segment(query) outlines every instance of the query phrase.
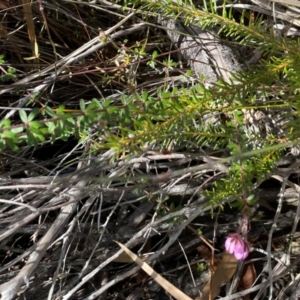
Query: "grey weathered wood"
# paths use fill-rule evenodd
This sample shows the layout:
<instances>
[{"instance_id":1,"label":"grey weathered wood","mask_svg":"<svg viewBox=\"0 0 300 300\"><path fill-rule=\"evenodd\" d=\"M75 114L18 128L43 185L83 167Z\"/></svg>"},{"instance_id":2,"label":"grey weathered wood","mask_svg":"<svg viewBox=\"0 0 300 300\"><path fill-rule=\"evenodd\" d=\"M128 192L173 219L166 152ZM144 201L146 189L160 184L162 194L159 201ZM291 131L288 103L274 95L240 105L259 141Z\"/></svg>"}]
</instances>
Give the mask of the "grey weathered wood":
<instances>
[{"instance_id":1,"label":"grey weathered wood","mask_svg":"<svg viewBox=\"0 0 300 300\"><path fill-rule=\"evenodd\" d=\"M189 64L195 75L199 77L202 75L206 77L208 83L215 83L219 78L223 78L226 82L230 82L231 74L229 74L241 68L234 53L231 48L221 42L217 32L213 30L202 30L201 27L192 25L188 26L183 25L178 19L177 21L165 18L159 18L158 22L165 27L168 35L174 45L179 49L182 56Z\"/></svg>"}]
</instances>

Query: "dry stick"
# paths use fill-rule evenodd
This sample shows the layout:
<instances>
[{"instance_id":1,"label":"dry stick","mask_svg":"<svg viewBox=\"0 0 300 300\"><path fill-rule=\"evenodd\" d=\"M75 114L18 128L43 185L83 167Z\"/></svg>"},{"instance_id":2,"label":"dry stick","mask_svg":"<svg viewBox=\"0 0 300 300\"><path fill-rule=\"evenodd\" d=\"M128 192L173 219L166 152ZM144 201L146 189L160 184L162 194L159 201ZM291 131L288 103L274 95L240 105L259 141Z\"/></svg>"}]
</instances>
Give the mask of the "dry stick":
<instances>
[{"instance_id":1,"label":"dry stick","mask_svg":"<svg viewBox=\"0 0 300 300\"><path fill-rule=\"evenodd\" d=\"M49 290L48 297L48 298L46 299L51 300L53 295L56 282L59 275L59 271L61 270L61 266L63 262L64 257L67 252L68 242L73 229L74 228L76 223L76 219L74 217L69 227L63 237L63 243L61 253L56 269L52 278L52 282L51 286Z\"/></svg>"},{"instance_id":2,"label":"dry stick","mask_svg":"<svg viewBox=\"0 0 300 300\"><path fill-rule=\"evenodd\" d=\"M94 178L95 171L99 173L97 167L83 169L84 173L76 172L71 177L56 178L49 176L42 178L27 178L23 179L7 180L8 183L16 183L17 185L4 186L0 186L0 190L8 190L16 188L22 189L29 188L49 188L50 184L62 184L64 183L69 185L71 183L78 182L82 178L81 175L86 179L88 179L94 183L101 182L120 181L124 177L120 176L113 176L109 178ZM136 181L141 180L146 180L150 182L160 182L165 181L178 176L185 175L188 173L194 173L199 171L208 170L220 171L224 172L228 172L228 168L224 165L234 159L234 157L225 158L214 160L207 156L203 156L203 161L207 163L196 166L190 167L175 171L170 171L166 173L158 175L146 175L136 176L135 179ZM21 182L28 183L23 185L17 183L23 183ZM101 189L104 191L110 189Z\"/></svg>"},{"instance_id":3,"label":"dry stick","mask_svg":"<svg viewBox=\"0 0 300 300\"><path fill-rule=\"evenodd\" d=\"M18 275L8 282L5 283L0 286L0 298L3 300L10 300L14 298L16 294L19 290L21 286L25 283L28 288L29 284L29 279L32 273L36 268L43 257L47 249L51 244L54 239L61 228L67 223L69 219L76 210L78 202L89 194L89 192L85 190L71 188L64 194L65 198L67 196L69 200L66 204L61 210L61 212L56 219L48 231L41 239L37 244L35 248L31 254L26 264L18 274ZM29 216L31 219L34 218L41 213L42 209L38 209L37 211ZM86 186L87 180L82 180L76 184L81 187ZM54 198L49 202L55 202L55 199L60 197L59 196ZM78 168L82 167L82 163L79 161ZM15 229L13 225L11 230L13 233ZM22 222L17 222L17 224L19 227ZM5 232L2 236L5 236Z\"/></svg>"},{"instance_id":4,"label":"dry stick","mask_svg":"<svg viewBox=\"0 0 300 300\"><path fill-rule=\"evenodd\" d=\"M123 252L119 251L116 253L111 257L100 265L90 273L84 277L78 285L71 290L68 294L64 296L63 300L67 300L68 299L84 284L94 276L94 275L111 262ZM104 286L96 292L87 298L85 299L88 300L93 299L112 286L117 283L131 275L135 273L139 268L137 267L128 272L120 277L117 278L113 281ZM128 248L132 244L134 240L143 235L143 233L147 231L151 226L146 226L146 227L134 236L126 245ZM160 253L157 253L150 257L148 261L152 261L159 255L164 251L166 250L165 247L158 252ZM174 235L177 235L178 231L176 231L172 236L171 239ZM169 247L169 244L166 244L167 248ZM162 223L162 219L158 221ZM193 215L192 218L193 218L197 217ZM168 219L172 216L167 216ZM199 213L198 211L197 216ZM189 168L192 169L194 168Z\"/></svg>"},{"instance_id":5,"label":"dry stick","mask_svg":"<svg viewBox=\"0 0 300 300\"><path fill-rule=\"evenodd\" d=\"M298 193L300 190L299 186L293 183L286 179L290 176L287 173L283 179L282 177L277 175L273 175L272 177L282 182L282 187L279 200L278 207L276 212L275 219L279 219L277 215L280 208L281 211L282 202L286 200L282 200L285 190L284 186L286 185L286 184L294 188ZM290 239L291 238L295 232L294 229L296 225L296 228L299 220L298 215L299 217L300 209L300 202L298 202L297 209L297 214L296 218L294 220L294 224L293 228ZM270 251L267 247L268 256L267 254L268 259L270 257L277 260L278 261L278 265L282 265L283 264L282 260L277 259L270 255ZM275 269L274 267L273 271L271 270L272 274L271 276L269 275L270 279L271 277L270 284L270 289L272 289L273 284L272 279L274 275ZM260 290L255 299L259 299L260 296L264 291L267 287L264 287L266 288ZM287 287L283 290L280 292L281 296L284 292L288 287ZM291 253L287 253L287 259L289 259L290 254ZM268 268L270 268L270 264L268 262ZM291 249L289 247L289 252L290 252ZM273 229L273 225L271 229L272 231ZM270 297L272 297L272 294L270 294ZM274 223L275 225L277 222L277 220L275 224L275 220ZM270 275L270 269L269 270L268 269ZM295 163L292 165L295 166ZM271 235L271 232L270 233L269 235Z\"/></svg>"},{"instance_id":6,"label":"dry stick","mask_svg":"<svg viewBox=\"0 0 300 300\"><path fill-rule=\"evenodd\" d=\"M22 0L24 13L27 27L28 37L31 45L32 57L28 58L24 58L24 60L33 60L35 64L39 67L38 65L39 63L39 58L38 60L39 54L37 40L35 32L34 21L32 10L31 1L29 0Z\"/></svg>"},{"instance_id":7,"label":"dry stick","mask_svg":"<svg viewBox=\"0 0 300 300\"><path fill-rule=\"evenodd\" d=\"M39 216L41 212L39 211L34 213L33 213L26 217L20 220L16 223L9 226L5 228L5 231L0 233L0 241L1 241L8 237L15 232L20 228L27 224ZM3 300L2 298L1 300Z\"/></svg>"},{"instance_id":8,"label":"dry stick","mask_svg":"<svg viewBox=\"0 0 300 300\"><path fill-rule=\"evenodd\" d=\"M290 5L298 7L300 7L300 5L299 1L293 0L271 0L271 2L276 2L280 4L278 5Z\"/></svg>"},{"instance_id":9,"label":"dry stick","mask_svg":"<svg viewBox=\"0 0 300 300\"><path fill-rule=\"evenodd\" d=\"M26 225L26 223L18 227L19 223L25 219L23 218L27 218L29 213L28 210L20 207L13 209L14 208L10 208L8 211L9 206L5 206L7 207L4 207L2 213L0 213L0 219L5 219L6 222L10 224L6 229L15 227L17 229L24 225ZM44 205L44 207L49 207L47 206L52 205L52 201L47 200L51 197L50 196L59 191L57 190L59 189L55 189L50 191L49 190L41 193L36 193L36 191L33 191L35 196L35 198L28 202L29 205L34 207L38 207ZM23 199L21 195L20 197L14 197L10 200L13 201L21 201L30 200L25 198L24 197ZM3 240L2 235L3 231L0 231L0 241ZM39 208L39 213L43 213L44 211ZM45 201L49 201L48 202L45 205ZM12 232L10 233L16 232L16 230ZM61 200L63 200L62 197ZM28 220L27 223L29 222Z\"/></svg>"},{"instance_id":10,"label":"dry stick","mask_svg":"<svg viewBox=\"0 0 300 300\"><path fill-rule=\"evenodd\" d=\"M166 245L149 257L146 262L149 263L153 261L158 258L162 254L166 253L166 252L169 248L177 239L180 235L181 233L186 227L188 225L205 210L209 210L210 208L211 207L206 207L204 208L200 206L199 206L196 212L193 213L186 221L181 224L176 228L175 228ZM108 283L108 284L102 287L97 291L92 294L83 300L91 300L95 299L110 287L113 284ZM137 272L140 268L141 267L136 267L119 277L114 281L114 285L115 284L120 281ZM121 251L123 250L117 252L121 254L124 251ZM63 298L63 300L69 299L67 298Z\"/></svg>"},{"instance_id":11,"label":"dry stick","mask_svg":"<svg viewBox=\"0 0 300 300\"><path fill-rule=\"evenodd\" d=\"M79 279L80 278L86 273L86 269L87 269L98 246L102 239L105 232L107 226L112 216L115 212L124 195L124 193L123 192L119 199L118 203L116 203L111 211L107 217L105 223L101 226L102 228L102 232L103 233L99 234L99 238L96 245L95 246L89 256L88 260L86 261L84 266L79 275ZM98 213L99 215L99 212Z\"/></svg>"},{"instance_id":12,"label":"dry stick","mask_svg":"<svg viewBox=\"0 0 300 300\"><path fill-rule=\"evenodd\" d=\"M218 299L221 300L230 300L239 299L243 296L245 296L249 294L264 288L266 284L267 284L270 282L270 278L269 277L266 281L251 288L234 294L232 295L220 298ZM281 276L283 275L277 275L279 276L274 276L273 281L276 281L283 277Z\"/></svg>"},{"instance_id":13,"label":"dry stick","mask_svg":"<svg viewBox=\"0 0 300 300\"><path fill-rule=\"evenodd\" d=\"M295 233L296 232L300 217L300 195L299 193L299 198L296 215L294 219L294 222L291 234L290 235L289 254L291 251L292 245L292 241L294 237ZM279 298L286 294L288 290L290 290L293 283L294 282L291 282L281 291L277 298L280 299L282 298ZM299 188L298 189L299 191Z\"/></svg>"},{"instance_id":14,"label":"dry stick","mask_svg":"<svg viewBox=\"0 0 300 300\"><path fill-rule=\"evenodd\" d=\"M273 283L273 278L275 278L275 276L278 276L278 279L286 278L286 275L291 276L292 269L293 267L290 262L290 255L285 253L284 253L281 258L277 258L272 255L272 258L276 260L277 262L272 271L272 277L271 275L272 281ZM265 291L266 291L268 287L266 284L256 295L254 300L260 300ZM294 265L297 265L299 261L299 259L298 258ZM259 251L257 249L256 251L263 253L263 252L260 248ZM263 254L269 255L267 252ZM264 269L261 274L263 273L265 269ZM258 281L258 278L255 280ZM274 299L273 297L272 300Z\"/></svg>"},{"instance_id":15,"label":"dry stick","mask_svg":"<svg viewBox=\"0 0 300 300\"><path fill-rule=\"evenodd\" d=\"M57 61L57 54L55 44L52 39L48 24L44 11L43 1L41 0L37 0L39 7L40 13L41 13L45 28L47 32L48 36L48 38L52 46L55 58L55 61Z\"/></svg>"},{"instance_id":16,"label":"dry stick","mask_svg":"<svg viewBox=\"0 0 300 300\"><path fill-rule=\"evenodd\" d=\"M127 248L122 244L118 242L116 242L125 252L130 258L132 260L137 264L150 276L166 291L174 298L178 300L192 300L192 298L191 298L185 294L179 289L175 287L172 283L167 280L153 269L152 267L140 258L137 255Z\"/></svg>"},{"instance_id":17,"label":"dry stick","mask_svg":"<svg viewBox=\"0 0 300 300\"><path fill-rule=\"evenodd\" d=\"M182 245L180 241L178 241L178 243L180 247L184 257L187 263L187 266L189 270L191 279L194 286L194 288L196 288L199 294L199 297L201 297L201 293L199 289L197 287L197 283L196 285L195 279L191 266L190 262L187 256L183 246Z\"/></svg>"},{"instance_id":18,"label":"dry stick","mask_svg":"<svg viewBox=\"0 0 300 300\"><path fill-rule=\"evenodd\" d=\"M146 26L146 23L141 23L136 25L135 25L130 28L123 30L111 35L109 39L100 40L98 36L93 39L76 50L66 57L57 62L42 70L37 73L33 74L22 79L13 84L11 84L9 88L3 89L0 91L0 95L4 93L8 92L21 85L26 84L39 77L55 69L55 72L45 79L45 81L40 85L34 88L30 95L28 95L18 100L19 102L17 107L21 107L25 105L31 98L33 94L39 93L52 83L55 78L66 68L70 65L79 60L89 55L102 48L111 42L111 40L133 32L142 28ZM129 19L136 13L131 13L118 23L106 31L105 30L105 35L108 36L114 31L125 23ZM4 118L9 118L17 111L13 109L9 112L8 112ZM61 68L57 70L58 66Z\"/></svg>"},{"instance_id":19,"label":"dry stick","mask_svg":"<svg viewBox=\"0 0 300 300\"><path fill-rule=\"evenodd\" d=\"M39 209L24 203L18 202L17 202L10 200L0 199L0 203L4 203L14 205L23 207L27 208L33 212L39 213Z\"/></svg>"},{"instance_id":20,"label":"dry stick","mask_svg":"<svg viewBox=\"0 0 300 300\"><path fill-rule=\"evenodd\" d=\"M66 57L44 69L39 72L26 77L20 80L13 84L11 88L4 89L0 91L0 95L10 91L14 89L14 85L17 86L27 83L39 77L44 74L45 74L63 65L69 65L78 59L78 55L83 54L86 56L92 53L107 44L109 41L106 42L100 41L98 36L74 51ZM112 27L105 31L105 35L109 35L121 26L136 13L131 13L118 23ZM91 49L92 46L96 46L95 48Z\"/></svg>"},{"instance_id":21,"label":"dry stick","mask_svg":"<svg viewBox=\"0 0 300 300\"><path fill-rule=\"evenodd\" d=\"M271 11L270 7L269 9L255 5L247 4L228 4L224 6L227 8L237 8L254 11L265 14L265 15L274 16L278 19L280 19L288 22L294 25L299 26L300 26L300 22L299 19L295 18L291 15L287 14L285 9L276 8L276 11ZM221 8L220 6L217 8Z\"/></svg>"},{"instance_id":22,"label":"dry stick","mask_svg":"<svg viewBox=\"0 0 300 300\"><path fill-rule=\"evenodd\" d=\"M136 180L146 180L150 182L161 182L188 173L193 173L204 170L210 169L216 171L227 172L228 170L225 164L233 161L237 159L245 158L249 157L269 151L292 146L296 142L288 142L277 145L272 146L262 149L249 151L238 155L225 158L218 159L217 161L207 156L202 156L204 162L206 163L196 166L190 167L175 171L171 171L163 174L155 175L144 175L135 177ZM50 183L50 182L63 184L63 182L68 183L72 183L80 181L80 173L76 172L74 175L68 178L62 179L56 178L58 179L53 180L53 178L30 178L15 180L10 180L9 182L19 183L23 181L29 183L27 182L36 183ZM82 174L87 179L90 175L90 181L92 178L94 183L99 182L118 181L123 178L118 176L109 178L99 178L93 179L95 171L95 168L86 168ZM276 170L276 174L282 175L284 176L288 175L292 172L298 171L292 168L287 168L286 172L282 173L282 168ZM26 185L18 185L18 188L24 188L29 187ZM7 185L6 187L0 187L0 189L7 189ZM37 185L33 187L41 187L41 185ZM50 186L46 185L43 187L47 188ZM12 186L9 188L13 188L16 186ZM104 191L106 190L102 189ZM106 189L108 191L110 190Z\"/></svg>"},{"instance_id":23,"label":"dry stick","mask_svg":"<svg viewBox=\"0 0 300 300\"><path fill-rule=\"evenodd\" d=\"M271 257L270 255L272 251L271 249L272 247L272 237L275 230L277 226L277 224L282 207L283 197L286 185L287 177L284 177L282 181L282 185L280 193L280 195L276 212L274 219L269 235L267 247L267 251L269 255L267 256L268 270L270 281L270 289L269 300L272 300L273 288L273 274L272 270Z\"/></svg>"},{"instance_id":24,"label":"dry stick","mask_svg":"<svg viewBox=\"0 0 300 300\"><path fill-rule=\"evenodd\" d=\"M8 112L4 118L9 118L17 111L19 107L23 107L32 97L32 95L42 92L46 88L51 84L58 74L62 73L66 67L83 58L102 48L111 42L111 40L115 39L134 32L143 28L149 24L145 23L140 23L131 27L127 29L123 30L111 35L109 39L99 42L99 37L95 38L87 44L89 45L85 52L81 53L74 57L73 55L77 54L79 49L83 48L82 47L72 53L67 57L71 56L70 60L63 59L56 64L61 66L61 61L64 61L64 65L58 70L53 74L47 77L42 84L34 88L31 92L31 94L24 97L18 100L19 104L18 104L17 108L12 108L10 112ZM34 74L23 79L15 84L20 84L22 80L28 79L30 81L36 78L35 76L40 76L41 74ZM46 73L46 69L49 71L48 69L52 70L54 68L52 64L51 66L42 71L41 70L42 74ZM4 92L13 89L14 87L3 90L0 91L0 96ZM90 42L96 40L96 44ZM112 31L110 29L105 32Z\"/></svg>"},{"instance_id":25,"label":"dry stick","mask_svg":"<svg viewBox=\"0 0 300 300\"><path fill-rule=\"evenodd\" d=\"M47 189L51 187L53 185L49 184L44 185L40 184L25 184L23 185L18 185L4 186L0 187L0 190L5 190L22 189Z\"/></svg>"},{"instance_id":26,"label":"dry stick","mask_svg":"<svg viewBox=\"0 0 300 300\"><path fill-rule=\"evenodd\" d=\"M16 264L17 263L21 261L31 254L33 250L35 250L37 245L35 243L34 245L18 256L14 259L10 261L6 264L1 266L0 270L0 274L6 270L10 268ZM18 271L19 270L15 271L18 272Z\"/></svg>"},{"instance_id":27,"label":"dry stick","mask_svg":"<svg viewBox=\"0 0 300 300\"><path fill-rule=\"evenodd\" d=\"M64 225L75 211L78 203L82 198L86 196L78 189L71 188L67 193L72 203L62 208L61 212L49 230L37 244L37 246L30 256L26 264L18 274L18 275L8 282L0 285L0 296L1 300L11 300L15 297L21 286L25 283L27 287L29 284L29 279L32 273L35 269L44 255L47 249L59 231ZM87 182L83 181L78 183L79 186L83 186ZM36 213L31 215L31 220L39 215ZM73 200L77 200L76 202Z\"/></svg>"},{"instance_id":28,"label":"dry stick","mask_svg":"<svg viewBox=\"0 0 300 300\"><path fill-rule=\"evenodd\" d=\"M13 197L9 199L14 202L20 202L18 201L25 202L25 199L27 203L31 202L28 200L32 199L39 194L38 192L34 190L30 190L30 191L24 193L20 193L14 196L11 196ZM20 207L16 208L12 208L8 211L6 206L2 206L0 209L0 219L4 217L8 217L10 215L14 215L14 214L23 209Z\"/></svg>"},{"instance_id":29,"label":"dry stick","mask_svg":"<svg viewBox=\"0 0 300 300\"><path fill-rule=\"evenodd\" d=\"M187 220L175 229L167 244L161 249L149 258L146 262L151 262L157 258L171 246L181 233L184 228L194 219L201 213L205 211L210 209L210 206L204 206L200 204L206 204L205 197L199 198L199 204L194 208L196 209ZM119 250L109 258L88 274L84 277L83 277L79 283L62 298L62 300L67 300L79 289L101 270L110 263L123 253L123 251ZM188 214L190 208L185 208L177 212L171 213L169 215L165 216L154 222L149 224L133 236L125 245L128 248L132 246L137 239L141 238L149 229L172 218L177 217ZM113 285L117 283L131 275L136 273L139 269L139 267L136 267L119 277L114 281L108 283L102 287L97 291L88 297L86 300L94 299L100 295Z\"/></svg>"},{"instance_id":30,"label":"dry stick","mask_svg":"<svg viewBox=\"0 0 300 300\"><path fill-rule=\"evenodd\" d=\"M299 300L300 292L299 288L300 274L297 274L294 279L290 281L281 291L275 300L279 300L286 299L287 292L290 292L289 296L289 300ZM299 263L299 260L298 261Z\"/></svg>"}]
</instances>

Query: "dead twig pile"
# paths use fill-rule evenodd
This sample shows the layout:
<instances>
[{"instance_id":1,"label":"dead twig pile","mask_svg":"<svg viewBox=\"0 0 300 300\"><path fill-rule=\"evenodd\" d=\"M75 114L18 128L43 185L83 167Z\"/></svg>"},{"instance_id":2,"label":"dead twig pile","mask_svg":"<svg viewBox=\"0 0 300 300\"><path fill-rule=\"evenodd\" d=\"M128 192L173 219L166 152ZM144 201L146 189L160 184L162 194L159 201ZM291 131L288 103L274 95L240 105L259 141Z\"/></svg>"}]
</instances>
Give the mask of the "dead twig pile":
<instances>
[{"instance_id":1,"label":"dead twig pile","mask_svg":"<svg viewBox=\"0 0 300 300\"><path fill-rule=\"evenodd\" d=\"M236 299L254 292L253 300L268 296L274 299L296 299L298 275L292 280L295 265L299 263L299 239L298 220L300 211L298 178L299 170L298 159L293 156L280 160L269 178L254 178L253 194L258 198L259 209L253 209L254 218L249 233L249 241L253 247L250 259L240 266L226 297L222 284L230 280L233 275L224 261L219 263L225 237L236 229L240 216L239 210L229 206L230 197L217 205L209 201L204 191L213 189L214 184L227 175L231 165L228 152L223 149L214 150L210 147L197 148L191 142L162 151L160 145L144 145L145 150L135 154L124 151L125 155L114 160L115 150L94 150L100 139L91 127L90 136L82 142L72 139L53 143L41 142L35 147L21 145L18 155L7 150L0 154L1 173L0 178L1 197L0 202L0 299L169 299L166 291L141 271L114 241L122 243L190 297L202 299L217 291L225 299ZM104 0L91 2L83 1L1 1L0 6L0 35L5 62L1 64L1 117L17 122L17 110L28 106L43 107L64 105L66 110L76 110L79 106L79 99L104 99L109 96L117 105L122 105L122 96L146 91L153 96L159 88L189 87L200 81L206 85L214 85L218 77L224 77L230 83L230 72L242 68L231 48L220 43L216 31L204 31L199 27L183 25L167 18L144 19L141 12ZM145 54L156 51L156 69L149 66L150 57ZM180 67L170 67L163 61L171 57ZM205 292L211 273L220 274L213 277L209 293ZM253 11L267 10L259 0ZM193 76L182 78L189 66L194 72ZM204 71L208 78L206 83L198 77ZM235 9L245 8L247 4L232 4ZM276 17L287 21L281 10ZM289 5L288 9L297 13L297 9ZM260 52L251 63L259 61ZM211 54L201 61L207 51ZM226 51L226 59L221 57Z\"/></svg>"}]
</instances>

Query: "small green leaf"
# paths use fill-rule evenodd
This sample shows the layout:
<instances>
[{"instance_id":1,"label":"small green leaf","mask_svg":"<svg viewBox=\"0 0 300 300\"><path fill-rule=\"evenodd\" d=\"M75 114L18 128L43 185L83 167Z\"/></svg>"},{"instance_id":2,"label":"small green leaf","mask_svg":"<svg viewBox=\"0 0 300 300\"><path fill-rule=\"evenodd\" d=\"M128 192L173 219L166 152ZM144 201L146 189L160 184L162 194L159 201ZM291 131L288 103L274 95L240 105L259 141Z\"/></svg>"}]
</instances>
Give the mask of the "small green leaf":
<instances>
[{"instance_id":1,"label":"small green leaf","mask_svg":"<svg viewBox=\"0 0 300 300\"><path fill-rule=\"evenodd\" d=\"M7 127L10 127L11 123L10 119L4 119L0 121L0 128L5 127L3 128Z\"/></svg>"},{"instance_id":2,"label":"small green leaf","mask_svg":"<svg viewBox=\"0 0 300 300\"><path fill-rule=\"evenodd\" d=\"M21 109L20 108L19 113L20 118L25 125L28 121L28 118L26 113L25 110Z\"/></svg>"},{"instance_id":3,"label":"small green leaf","mask_svg":"<svg viewBox=\"0 0 300 300\"><path fill-rule=\"evenodd\" d=\"M88 111L95 110L93 111L100 109L104 108L103 107L102 105L97 99L93 98L91 103L88 106L86 110L90 110Z\"/></svg>"},{"instance_id":4,"label":"small green leaf","mask_svg":"<svg viewBox=\"0 0 300 300\"><path fill-rule=\"evenodd\" d=\"M35 138L39 139L40 142L44 142L45 141L45 137L39 132L32 132Z\"/></svg>"},{"instance_id":5,"label":"small green leaf","mask_svg":"<svg viewBox=\"0 0 300 300\"><path fill-rule=\"evenodd\" d=\"M16 152L20 149L19 148L16 144L17 143L13 143L15 142L9 139L7 140L7 144L11 149L12 150L15 152Z\"/></svg>"},{"instance_id":6,"label":"small green leaf","mask_svg":"<svg viewBox=\"0 0 300 300\"><path fill-rule=\"evenodd\" d=\"M15 134L19 134L19 133L23 132L23 128L22 127L18 127L16 128L12 128L11 131L12 132Z\"/></svg>"},{"instance_id":7,"label":"small green leaf","mask_svg":"<svg viewBox=\"0 0 300 300\"><path fill-rule=\"evenodd\" d=\"M53 122L46 122L46 126L48 127L49 133L54 133L55 129L55 126Z\"/></svg>"},{"instance_id":8,"label":"small green leaf","mask_svg":"<svg viewBox=\"0 0 300 300\"><path fill-rule=\"evenodd\" d=\"M253 194L252 194L247 197L247 201L250 206L253 206L257 204L258 200L259 200L257 196Z\"/></svg>"},{"instance_id":9,"label":"small green leaf","mask_svg":"<svg viewBox=\"0 0 300 300\"><path fill-rule=\"evenodd\" d=\"M35 128L40 128L42 125L42 123L38 121L33 121L29 123L29 127L30 129Z\"/></svg>"},{"instance_id":10,"label":"small green leaf","mask_svg":"<svg viewBox=\"0 0 300 300\"><path fill-rule=\"evenodd\" d=\"M37 133L40 134L41 133L41 129L40 131L39 127L36 127L32 126L34 127L29 127L29 129L33 134Z\"/></svg>"},{"instance_id":11,"label":"small green leaf","mask_svg":"<svg viewBox=\"0 0 300 300\"><path fill-rule=\"evenodd\" d=\"M35 117L39 114L39 109L38 108L34 108L30 114L29 113L28 120L29 122L33 121Z\"/></svg>"},{"instance_id":12,"label":"small green leaf","mask_svg":"<svg viewBox=\"0 0 300 300\"><path fill-rule=\"evenodd\" d=\"M152 58L154 59L158 56L158 52L156 51L155 50L152 54Z\"/></svg>"},{"instance_id":13,"label":"small green leaf","mask_svg":"<svg viewBox=\"0 0 300 300\"><path fill-rule=\"evenodd\" d=\"M0 152L4 150L6 145L3 140L0 140Z\"/></svg>"},{"instance_id":14,"label":"small green leaf","mask_svg":"<svg viewBox=\"0 0 300 300\"><path fill-rule=\"evenodd\" d=\"M46 112L49 116L54 118L57 117L57 116L49 106L46 106L45 108Z\"/></svg>"},{"instance_id":15,"label":"small green leaf","mask_svg":"<svg viewBox=\"0 0 300 300\"><path fill-rule=\"evenodd\" d=\"M15 133L11 131L5 130L2 134L3 137L6 138L14 140L17 140Z\"/></svg>"},{"instance_id":16,"label":"small green leaf","mask_svg":"<svg viewBox=\"0 0 300 300\"><path fill-rule=\"evenodd\" d=\"M26 136L25 138L27 139L27 143L30 145L38 146L36 145L38 145L38 141L34 135L33 135L31 131L27 129L26 132Z\"/></svg>"},{"instance_id":17,"label":"small green leaf","mask_svg":"<svg viewBox=\"0 0 300 300\"><path fill-rule=\"evenodd\" d=\"M59 105L59 107L57 109L57 114L60 115L60 116L65 114L65 106L63 105Z\"/></svg>"},{"instance_id":18,"label":"small green leaf","mask_svg":"<svg viewBox=\"0 0 300 300\"><path fill-rule=\"evenodd\" d=\"M84 112L86 108L85 101L82 99L81 98L79 103L80 107L80 109L83 113Z\"/></svg>"},{"instance_id":19,"label":"small green leaf","mask_svg":"<svg viewBox=\"0 0 300 300\"><path fill-rule=\"evenodd\" d=\"M115 106L111 106L107 108L107 111L109 115L110 115L119 110L119 107Z\"/></svg>"},{"instance_id":20,"label":"small green leaf","mask_svg":"<svg viewBox=\"0 0 300 300\"><path fill-rule=\"evenodd\" d=\"M111 100L110 99L106 99L103 103L103 107L106 108L108 108L110 106L111 102Z\"/></svg>"}]
</instances>

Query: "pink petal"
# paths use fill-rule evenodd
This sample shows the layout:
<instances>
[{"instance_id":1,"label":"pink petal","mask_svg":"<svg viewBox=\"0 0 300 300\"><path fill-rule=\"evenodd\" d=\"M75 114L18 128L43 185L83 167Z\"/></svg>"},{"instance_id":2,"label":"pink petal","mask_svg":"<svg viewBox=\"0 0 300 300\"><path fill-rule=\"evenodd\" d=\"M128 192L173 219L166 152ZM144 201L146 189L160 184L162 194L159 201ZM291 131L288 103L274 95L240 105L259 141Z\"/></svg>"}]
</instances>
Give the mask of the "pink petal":
<instances>
[{"instance_id":1,"label":"pink petal","mask_svg":"<svg viewBox=\"0 0 300 300\"><path fill-rule=\"evenodd\" d=\"M244 253L241 253L235 252L234 255L237 260L241 260L245 258L244 255Z\"/></svg>"},{"instance_id":2,"label":"pink petal","mask_svg":"<svg viewBox=\"0 0 300 300\"><path fill-rule=\"evenodd\" d=\"M249 247L247 243L248 242L245 242L239 234L235 234L228 236L225 242L225 248L229 253L234 254L235 258L239 260L247 258L247 257L249 254Z\"/></svg>"},{"instance_id":3,"label":"pink petal","mask_svg":"<svg viewBox=\"0 0 300 300\"><path fill-rule=\"evenodd\" d=\"M228 236L225 242L225 246L226 252L227 250L230 254L232 252L232 248L231 250L232 244L232 237L229 236L229 238Z\"/></svg>"}]
</instances>

